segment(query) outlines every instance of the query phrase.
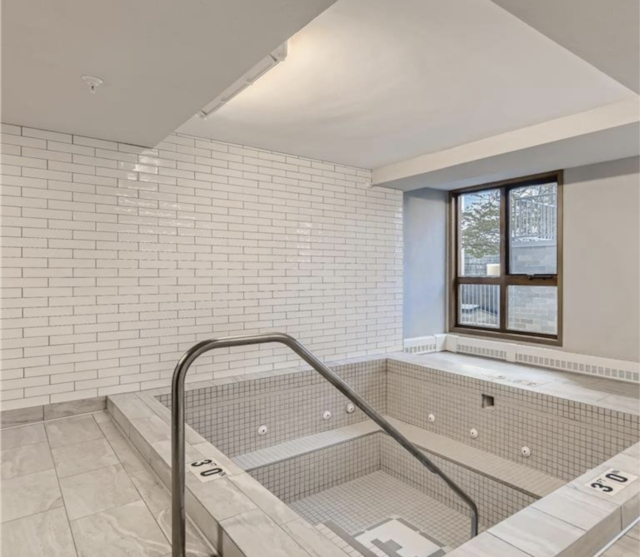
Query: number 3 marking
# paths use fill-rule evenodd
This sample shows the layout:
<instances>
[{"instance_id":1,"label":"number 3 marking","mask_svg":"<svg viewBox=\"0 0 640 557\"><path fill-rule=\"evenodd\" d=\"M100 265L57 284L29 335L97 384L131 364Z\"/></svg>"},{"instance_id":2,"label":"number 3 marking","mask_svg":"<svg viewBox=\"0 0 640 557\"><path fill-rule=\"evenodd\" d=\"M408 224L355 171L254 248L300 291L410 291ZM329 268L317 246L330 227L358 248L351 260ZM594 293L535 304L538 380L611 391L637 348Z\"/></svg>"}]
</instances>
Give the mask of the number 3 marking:
<instances>
[{"instance_id":1,"label":"number 3 marking","mask_svg":"<svg viewBox=\"0 0 640 557\"><path fill-rule=\"evenodd\" d=\"M193 462L191 465L193 467L197 467L212 463L212 460L208 459L206 460Z\"/></svg>"}]
</instances>

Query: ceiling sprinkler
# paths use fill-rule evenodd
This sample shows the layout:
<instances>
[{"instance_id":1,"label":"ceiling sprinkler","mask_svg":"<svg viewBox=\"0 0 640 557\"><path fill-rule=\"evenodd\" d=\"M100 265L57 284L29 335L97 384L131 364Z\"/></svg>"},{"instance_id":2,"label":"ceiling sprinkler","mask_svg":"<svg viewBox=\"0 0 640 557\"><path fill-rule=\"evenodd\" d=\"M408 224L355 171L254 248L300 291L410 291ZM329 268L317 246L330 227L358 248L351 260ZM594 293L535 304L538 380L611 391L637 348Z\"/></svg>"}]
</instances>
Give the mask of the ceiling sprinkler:
<instances>
[{"instance_id":1,"label":"ceiling sprinkler","mask_svg":"<svg viewBox=\"0 0 640 557\"><path fill-rule=\"evenodd\" d=\"M91 94L95 94L98 87L102 85L104 81L98 77L85 75L80 78L89 86L89 91Z\"/></svg>"}]
</instances>

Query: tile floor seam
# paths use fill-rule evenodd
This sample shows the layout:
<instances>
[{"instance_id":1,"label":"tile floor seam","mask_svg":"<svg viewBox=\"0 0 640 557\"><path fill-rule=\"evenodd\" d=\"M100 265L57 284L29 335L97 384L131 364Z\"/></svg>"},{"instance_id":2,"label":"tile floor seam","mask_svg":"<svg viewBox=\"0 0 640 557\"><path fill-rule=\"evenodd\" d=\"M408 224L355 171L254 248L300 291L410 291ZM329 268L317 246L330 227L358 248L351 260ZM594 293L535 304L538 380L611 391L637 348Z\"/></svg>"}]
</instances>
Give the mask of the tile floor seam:
<instances>
[{"instance_id":1,"label":"tile floor seam","mask_svg":"<svg viewBox=\"0 0 640 557\"><path fill-rule=\"evenodd\" d=\"M487 532L487 535L489 535L498 540L511 547L515 550L525 554L531 557L536 557L536 556L521 548L515 546L509 542L497 536L490 532Z\"/></svg>"},{"instance_id":2,"label":"tile floor seam","mask_svg":"<svg viewBox=\"0 0 640 557\"><path fill-rule=\"evenodd\" d=\"M134 488L139 495L139 499L144 505L158 527L163 536L171 546L171 542L162 528L156 517L149 507L142 493L136 484L131 478L131 476L125 467L125 463L121 460L109 439L104 434L101 428L100 429L102 434L116 456L120 464L129 477ZM107 510L112 510L126 506L132 503L127 503ZM99 423L96 419L94 413L91 414L99 428ZM76 519L76 521L87 517L83 516L83 517ZM101 512L107 512L105 511L100 511L92 514L97 514ZM91 516L90 514L85 516Z\"/></svg>"},{"instance_id":3,"label":"tile floor seam","mask_svg":"<svg viewBox=\"0 0 640 557\"><path fill-rule=\"evenodd\" d=\"M120 463L127 474L130 478L134 487L139 494L142 501L160 530L170 547L172 546L172 541L162 527L157 516L162 511L152 512L142 492L133 480L132 474L127 471L124 462L120 457L113 444L100 428L107 442L116 455ZM125 437L125 441L132 447L130 447L144 462L147 467L140 469L147 473L151 474L158 480L158 484L171 496L171 492L167 488L148 462L144 458L138 450L122 431L117 423L106 411L104 411L109 418L108 422L112 423L117 428L119 433ZM207 539L207 538L191 520L187 515L187 524L196 529L203 543L209 551L214 551ZM92 413L94 418L97 422L95 415L97 413ZM120 507L122 507L132 503L128 503ZM168 507L170 512L171 506ZM216 555L215 551L212 555Z\"/></svg>"},{"instance_id":4,"label":"tile floor seam","mask_svg":"<svg viewBox=\"0 0 640 557\"><path fill-rule=\"evenodd\" d=\"M67 524L73 545L76 555L76 557L80 557L80 555L73 530L71 526L71 522L67 508L66 502L62 488L55 461L52 453L52 459L53 461L55 474L63 504L62 507L63 507ZM49 432L44 424L44 419L43 422L43 426L45 433L50 452L52 452L49 436Z\"/></svg>"}]
</instances>

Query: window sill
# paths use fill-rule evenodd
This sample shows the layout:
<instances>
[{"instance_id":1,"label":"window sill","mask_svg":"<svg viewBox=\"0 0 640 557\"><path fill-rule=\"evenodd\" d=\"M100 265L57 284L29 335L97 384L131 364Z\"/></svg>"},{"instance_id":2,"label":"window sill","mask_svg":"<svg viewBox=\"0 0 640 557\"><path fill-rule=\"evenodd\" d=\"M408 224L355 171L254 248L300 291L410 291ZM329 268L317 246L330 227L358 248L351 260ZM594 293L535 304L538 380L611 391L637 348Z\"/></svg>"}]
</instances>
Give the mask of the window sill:
<instances>
[{"instance_id":1,"label":"window sill","mask_svg":"<svg viewBox=\"0 0 640 557\"><path fill-rule=\"evenodd\" d=\"M557 338L544 336L539 336L509 332L492 331L485 329L457 326L449 329L450 333L460 334L470 336L477 336L490 338L496 340L514 341L523 343L544 344L544 345L562 347L562 340L560 334Z\"/></svg>"}]
</instances>

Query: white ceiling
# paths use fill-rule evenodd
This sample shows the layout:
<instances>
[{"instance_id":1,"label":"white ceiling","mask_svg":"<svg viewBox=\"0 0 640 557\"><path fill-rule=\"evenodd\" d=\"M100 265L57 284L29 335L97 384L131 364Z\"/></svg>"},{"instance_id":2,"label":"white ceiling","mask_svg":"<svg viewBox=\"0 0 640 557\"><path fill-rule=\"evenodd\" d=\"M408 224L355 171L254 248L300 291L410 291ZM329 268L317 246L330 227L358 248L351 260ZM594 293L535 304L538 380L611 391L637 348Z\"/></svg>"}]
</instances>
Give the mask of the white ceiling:
<instances>
[{"instance_id":1,"label":"white ceiling","mask_svg":"<svg viewBox=\"0 0 640 557\"><path fill-rule=\"evenodd\" d=\"M205 121L193 118L178 130L185 133L368 168L375 168L602 106L634 96L628 89L488 0L341 0L289 40L289 58Z\"/></svg>"},{"instance_id":2,"label":"white ceiling","mask_svg":"<svg viewBox=\"0 0 640 557\"><path fill-rule=\"evenodd\" d=\"M277 46L295 33L336 0L2 0L2 118L4 122L147 146L154 146ZM91 96L81 78L83 74L95 75L106 81L96 94Z\"/></svg>"},{"instance_id":3,"label":"white ceiling","mask_svg":"<svg viewBox=\"0 0 640 557\"><path fill-rule=\"evenodd\" d=\"M636 0L491 0L531 26L609 75L635 92L640 92L640 4Z\"/></svg>"},{"instance_id":4,"label":"white ceiling","mask_svg":"<svg viewBox=\"0 0 640 557\"><path fill-rule=\"evenodd\" d=\"M373 171L373 185L381 185L406 191L423 188L449 190L534 174L640 155L640 121L637 99L631 99L578 114L564 117L466 144L449 149L378 168Z\"/></svg>"}]
</instances>

